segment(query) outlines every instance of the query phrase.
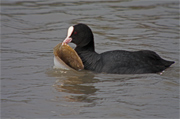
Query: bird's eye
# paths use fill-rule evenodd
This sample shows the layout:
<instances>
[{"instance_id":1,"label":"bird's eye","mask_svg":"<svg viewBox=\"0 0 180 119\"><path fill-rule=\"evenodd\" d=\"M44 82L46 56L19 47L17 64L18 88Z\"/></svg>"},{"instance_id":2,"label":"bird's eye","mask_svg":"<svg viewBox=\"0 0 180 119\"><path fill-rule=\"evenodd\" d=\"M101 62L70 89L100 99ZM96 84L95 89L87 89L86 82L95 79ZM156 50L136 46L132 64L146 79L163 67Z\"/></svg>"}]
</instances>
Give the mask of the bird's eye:
<instances>
[{"instance_id":1,"label":"bird's eye","mask_svg":"<svg viewBox=\"0 0 180 119\"><path fill-rule=\"evenodd\" d=\"M75 31L74 33L76 36L77 32L77 31Z\"/></svg>"}]
</instances>

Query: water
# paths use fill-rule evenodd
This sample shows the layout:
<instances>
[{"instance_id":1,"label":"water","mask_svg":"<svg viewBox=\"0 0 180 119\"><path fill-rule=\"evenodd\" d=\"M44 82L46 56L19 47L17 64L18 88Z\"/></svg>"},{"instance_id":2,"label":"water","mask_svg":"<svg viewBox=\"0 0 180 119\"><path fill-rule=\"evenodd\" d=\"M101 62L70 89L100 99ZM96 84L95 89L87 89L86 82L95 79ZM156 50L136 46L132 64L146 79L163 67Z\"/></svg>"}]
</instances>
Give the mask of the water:
<instances>
[{"instance_id":1,"label":"water","mask_svg":"<svg viewBox=\"0 0 180 119\"><path fill-rule=\"evenodd\" d=\"M99 0L78 1L68 0L61 1L55 0L30 0L26 1L20 0L2 0L1 3L1 117L4 118L93 118L179 118L179 5L178 0L148 1L143 0L113 1L107 0L103 1ZM95 40L96 51L100 53L105 51L119 49L134 51L143 49L156 51L162 57L166 59L175 61L176 63L162 73L153 74L129 75L98 74L88 71L75 72L57 69L53 69L53 47L64 40L66 36L68 27L81 22L90 26L94 34Z\"/></svg>"}]
</instances>

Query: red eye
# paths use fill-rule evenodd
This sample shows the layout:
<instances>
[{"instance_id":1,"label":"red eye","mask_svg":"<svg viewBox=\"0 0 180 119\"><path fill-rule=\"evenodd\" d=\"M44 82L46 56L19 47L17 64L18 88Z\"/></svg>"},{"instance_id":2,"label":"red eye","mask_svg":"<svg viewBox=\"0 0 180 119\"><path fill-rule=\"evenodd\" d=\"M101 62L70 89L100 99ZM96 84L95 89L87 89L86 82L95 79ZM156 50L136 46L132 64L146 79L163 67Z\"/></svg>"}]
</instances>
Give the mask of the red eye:
<instances>
[{"instance_id":1,"label":"red eye","mask_svg":"<svg viewBox=\"0 0 180 119\"><path fill-rule=\"evenodd\" d=\"M77 34L77 31L75 31L74 34Z\"/></svg>"}]
</instances>

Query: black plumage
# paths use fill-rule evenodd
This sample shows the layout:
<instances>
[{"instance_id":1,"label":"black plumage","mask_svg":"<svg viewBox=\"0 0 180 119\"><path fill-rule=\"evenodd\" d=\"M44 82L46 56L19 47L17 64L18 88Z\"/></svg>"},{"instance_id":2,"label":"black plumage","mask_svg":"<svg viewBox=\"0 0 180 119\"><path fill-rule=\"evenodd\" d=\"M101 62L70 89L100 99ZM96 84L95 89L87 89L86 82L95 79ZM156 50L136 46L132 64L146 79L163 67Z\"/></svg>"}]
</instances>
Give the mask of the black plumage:
<instances>
[{"instance_id":1,"label":"black plumage","mask_svg":"<svg viewBox=\"0 0 180 119\"><path fill-rule=\"evenodd\" d=\"M95 51L93 34L91 30L87 25L83 24L78 24L74 26L73 27L73 31L70 37L72 40L71 42L76 44L76 48L75 49L78 54L82 60L84 65L85 70L89 70L97 72L101 72L117 74L134 74L149 73L153 73L160 72L164 70L174 63L173 61L168 61L163 59L157 54L153 51L148 50L132 51L117 50L109 51L99 54Z\"/></svg>"}]
</instances>

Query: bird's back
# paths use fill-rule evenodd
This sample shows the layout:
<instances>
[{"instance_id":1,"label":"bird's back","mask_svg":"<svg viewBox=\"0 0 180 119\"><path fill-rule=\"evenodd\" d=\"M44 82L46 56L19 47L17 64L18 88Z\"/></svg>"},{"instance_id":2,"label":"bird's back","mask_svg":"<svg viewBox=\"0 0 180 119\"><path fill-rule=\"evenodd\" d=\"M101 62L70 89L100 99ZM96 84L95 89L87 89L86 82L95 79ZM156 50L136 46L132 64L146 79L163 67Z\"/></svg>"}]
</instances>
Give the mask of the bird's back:
<instances>
[{"instance_id":1,"label":"bird's back","mask_svg":"<svg viewBox=\"0 0 180 119\"><path fill-rule=\"evenodd\" d=\"M102 72L110 73L125 74L149 73L153 73L160 72L164 70L174 63L175 62L169 61L167 61L163 59L158 55L155 52L147 50L137 51L133 52L120 50L116 50L114 51L110 51L102 53L101 56L103 60L103 65Z\"/></svg>"}]
</instances>

